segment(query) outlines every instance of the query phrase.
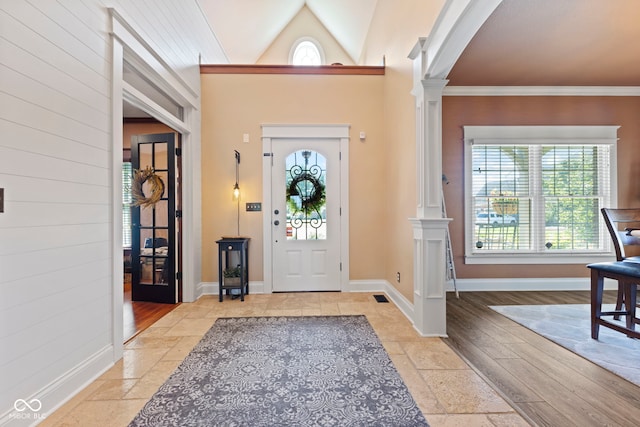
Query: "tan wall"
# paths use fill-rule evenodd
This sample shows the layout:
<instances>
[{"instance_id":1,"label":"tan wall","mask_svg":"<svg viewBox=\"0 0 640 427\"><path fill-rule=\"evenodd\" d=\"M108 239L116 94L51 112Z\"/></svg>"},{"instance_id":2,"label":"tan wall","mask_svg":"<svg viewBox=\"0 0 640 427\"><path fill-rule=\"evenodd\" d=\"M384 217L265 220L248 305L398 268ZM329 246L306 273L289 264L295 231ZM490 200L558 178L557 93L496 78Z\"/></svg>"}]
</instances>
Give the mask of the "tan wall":
<instances>
[{"instance_id":1,"label":"tan wall","mask_svg":"<svg viewBox=\"0 0 640 427\"><path fill-rule=\"evenodd\" d=\"M640 207L640 191L636 185L640 180L640 122L637 117L640 112L640 98L636 97L445 97L443 104L443 171L451 182L445 188L445 195L449 217L453 218L450 228L457 276L461 278L476 278L579 277L588 276L588 269L583 265L522 265L464 265L464 192L464 165L463 126L468 125L619 125L618 136L618 207Z\"/></svg>"},{"instance_id":2,"label":"tan wall","mask_svg":"<svg viewBox=\"0 0 640 427\"><path fill-rule=\"evenodd\" d=\"M383 279L394 285L409 300L413 300L413 234L408 219L416 214L415 103L412 94L412 62L406 57L419 38L428 35L445 1L402 0L378 0L371 27L357 64L380 65L385 56L387 74L381 77L353 76L238 76L202 75L203 104L203 281L217 281L217 262L214 241L222 235L236 233L236 206L231 199L234 176L233 149L242 152L241 187L249 187L243 194L243 203L262 200L261 176L260 123L351 123L350 206L351 280L368 279ZM350 61L342 49L332 44L309 11L304 9L259 59L258 63L283 63L287 61L290 47L298 37L309 35L318 39L323 45L328 63ZM252 280L262 280L262 214L241 211L241 233L252 236L250 253ZM362 144L357 136L360 130L367 131L367 140ZM243 133L250 133L251 142L246 145L241 142ZM401 272L401 283L396 283L396 272ZM300 93L309 94L300 101Z\"/></svg>"},{"instance_id":3,"label":"tan wall","mask_svg":"<svg viewBox=\"0 0 640 427\"><path fill-rule=\"evenodd\" d=\"M262 156L261 124L350 124L350 257L350 280L384 278L387 243L381 230L385 224L387 160L383 132L383 76L255 75L248 74L240 75L202 74L202 219L203 244L202 277L205 282L217 281L217 250L215 241L224 235L236 235L237 205L232 199L232 189L235 182L234 149L241 153L240 176L241 199L240 222L240 234L251 238L249 256L252 281L263 281L263 212L245 212L245 202L262 202ZM360 131L365 131L368 137L362 143L358 136ZM243 134L249 134L250 143L243 143Z\"/></svg>"},{"instance_id":4,"label":"tan wall","mask_svg":"<svg viewBox=\"0 0 640 427\"><path fill-rule=\"evenodd\" d=\"M396 0L379 0L360 63L376 65L380 64L384 55L386 63L386 73L384 81L384 126L385 152L387 168L387 198L385 206L388 225L384 227L385 239L386 266L383 278L397 288L409 301L413 301L413 230L407 218L416 217L416 170L415 99L411 94L413 82L412 63L407 57L419 38L428 35L434 21L441 9L443 1L404 0L400 2ZM397 271L401 274L400 284L396 280Z\"/></svg>"}]
</instances>

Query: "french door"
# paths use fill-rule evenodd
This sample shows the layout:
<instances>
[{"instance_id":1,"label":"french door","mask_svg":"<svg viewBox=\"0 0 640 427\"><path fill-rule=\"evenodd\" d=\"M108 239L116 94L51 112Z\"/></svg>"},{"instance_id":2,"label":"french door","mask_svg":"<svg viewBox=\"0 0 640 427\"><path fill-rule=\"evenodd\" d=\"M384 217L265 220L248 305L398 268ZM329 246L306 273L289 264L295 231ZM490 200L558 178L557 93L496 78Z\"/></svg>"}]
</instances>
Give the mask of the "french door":
<instances>
[{"instance_id":1,"label":"french door","mask_svg":"<svg viewBox=\"0 0 640 427\"><path fill-rule=\"evenodd\" d=\"M175 304L180 299L178 294L177 259L177 233L179 229L179 217L176 213L176 133L137 135L132 137L131 146L131 157L134 174L133 184L134 204L132 208L132 300Z\"/></svg>"}]
</instances>

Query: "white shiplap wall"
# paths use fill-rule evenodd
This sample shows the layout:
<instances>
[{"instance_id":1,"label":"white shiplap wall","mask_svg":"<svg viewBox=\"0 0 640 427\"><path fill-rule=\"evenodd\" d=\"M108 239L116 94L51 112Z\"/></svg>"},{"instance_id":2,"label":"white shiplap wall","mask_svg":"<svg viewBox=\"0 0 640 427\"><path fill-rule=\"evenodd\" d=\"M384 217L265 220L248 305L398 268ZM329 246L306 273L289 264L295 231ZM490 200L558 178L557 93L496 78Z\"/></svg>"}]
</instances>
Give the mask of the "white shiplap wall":
<instances>
[{"instance_id":1,"label":"white shiplap wall","mask_svg":"<svg viewBox=\"0 0 640 427\"><path fill-rule=\"evenodd\" d=\"M80 382L89 380L113 362L113 333L113 294L122 278L115 278L112 271L111 184L112 141L111 92L111 48L109 7L115 8L196 94L200 94L199 55L208 63L226 62L223 53L194 0L0 0L0 187L5 189L5 212L0 214L0 424L30 424L33 420L17 420L13 406L16 399L39 398L42 402L41 414L49 412L69 395L60 395L59 390L77 389L74 384L64 384L68 377ZM201 123L197 111L194 125ZM199 128L194 133L199 144Z\"/></svg>"}]
</instances>

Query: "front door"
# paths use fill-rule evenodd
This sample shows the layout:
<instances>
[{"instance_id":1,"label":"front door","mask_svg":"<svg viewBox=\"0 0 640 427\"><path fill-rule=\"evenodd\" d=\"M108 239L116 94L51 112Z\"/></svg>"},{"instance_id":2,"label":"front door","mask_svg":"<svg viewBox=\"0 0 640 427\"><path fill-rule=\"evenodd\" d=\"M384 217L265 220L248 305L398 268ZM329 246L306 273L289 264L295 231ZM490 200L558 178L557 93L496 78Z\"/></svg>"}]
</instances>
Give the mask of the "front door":
<instances>
[{"instance_id":1,"label":"front door","mask_svg":"<svg viewBox=\"0 0 640 427\"><path fill-rule=\"evenodd\" d=\"M272 287L274 292L291 291L337 291L341 289L341 196L340 139L285 139L272 141L271 195Z\"/></svg>"},{"instance_id":2,"label":"front door","mask_svg":"<svg viewBox=\"0 0 640 427\"><path fill-rule=\"evenodd\" d=\"M132 137L131 148L132 167L134 171L132 190L134 200L132 207L132 300L175 304L178 300L176 266L176 223L180 220L176 216L176 145L174 132L164 134L138 135Z\"/></svg>"}]
</instances>

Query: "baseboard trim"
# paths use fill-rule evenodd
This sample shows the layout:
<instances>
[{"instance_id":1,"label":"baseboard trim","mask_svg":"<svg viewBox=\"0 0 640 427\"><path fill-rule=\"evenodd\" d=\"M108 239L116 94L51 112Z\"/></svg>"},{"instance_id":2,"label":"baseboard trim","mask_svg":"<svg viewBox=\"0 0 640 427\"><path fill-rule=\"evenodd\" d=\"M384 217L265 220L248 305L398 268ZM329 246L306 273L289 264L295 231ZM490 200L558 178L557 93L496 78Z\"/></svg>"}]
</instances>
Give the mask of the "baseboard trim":
<instances>
[{"instance_id":1,"label":"baseboard trim","mask_svg":"<svg viewBox=\"0 0 640 427\"><path fill-rule=\"evenodd\" d=\"M196 300L202 296L207 295L219 295L219 282L200 282L196 287ZM264 283L261 281L249 281L249 289L250 293L255 294L264 294Z\"/></svg>"},{"instance_id":2,"label":"baseboard trim","mask_svg":"<svg viewBox=\"0 0 640 427\"><path fill-rule=\"evenodd\" d=\"M344 292L382 292L386 291L387 282L384 280L375 280L350 280L348 284L346 289L343 289Z\"/></svg>"},{"instance_id":3,"label":"baseboard trim","mask_svg":"<svg viewBox=\"0 0 640 427\"><path fill-rule=\"evenodd\" d=\"M196 301L201 297L204 295L208 295L212 294L217 293L217 287L218 285L216 281L216 283L206 282L201 282L196 285L195 290L194 296ZM214 286L215 288L215 293L213 290Z\"/></svg>"},{"instance_id":4,"label":"baseboard trim","mask_svg":"<svg viewBox=\"0 0 640 427\"><path fill-rule=\"evenodd\" d=\"M382 292L393 302L411 323L416 328L413 320L414 316L414 305L406 298L389 282L385 280L353 280L349 282L349 287L347 292Z\"/></svg>"},{"instance_id":5,"label":"baseboard trim","mask_svg":"<svg viewBox=\"0 0 640 427\"><path fill-rule=\"evenodd\" d=\"M590 290L590 278L585 277L577 278L487 278L457 279L456 284L458 292L501 291L570 291L575 290L586 291ZM368 279L370 280L351 280L343 292L384 292L401 301L409 301L397 291L395 287L385 280ZM203 295L218 295L218 282L200 282L196 287L196 300ZM258 294L265 294L263 281L253 281L249 284L251 293ZM617 282L605 278L605 290L617 290ZM445 287L448 292L455 292L453 281L449 281ZM414 305L409 302L410 307Z\"/></svg>"},{"instance_id":6,"label":"baseboard trim","mask_svg":"<svg viewBox=\"0 0 640 427\"><path fill-rule=\"evenodd\" d=\"M61 376L32 395L21 398L30 403L36 398L41 404L42 410L34 412L27 411L17 412L10 401L11 408L0 416L0 426L17 426L34 425L45 419L48 415L52 414L114 365L114 347L110 345L103 348Z\"/></svg>"},{"instance_id":7,"label":"baseboard trim","mask_svg":"<svg viewBox=\"0 0 640 427\"><path fill-rule=\"evenodd\" d=\"M590 291L590 278L581 277L579 278L496 278L474 279L456 279L457 291L462 292L501 291ZM605 278L604 290L613 290L617 289L617 282ZM452 281L447 283L447 291L452 292L455 290Z\"/></svg>"},{"instance_id":8,"label":"baseboard trim","mask_svg":"<svg viewBox=\"0 0 640 427\"><path fill-rule=\"evenodd\" d=\"M387 281L386 286L385 292L394 303L411 323L415 329L414 316L414 304L410 301L394 287L391 283Z\"/></svg>"},{"instance_id":9,"label":"baseboard trim","mask_svg":"<svg viewBox=\"0 0 640 427\"><path fill-rule=\"evenodd\" d=\"M384 280L351 280L344 292L384 292L390 284ZM219 283L217 282L200 282L196 288L196 299L204 295L218 295ZM251 294L265 294L265 289L264 282L260 281L250 281L249 288Z\"/></svg>"}]
</instances>

